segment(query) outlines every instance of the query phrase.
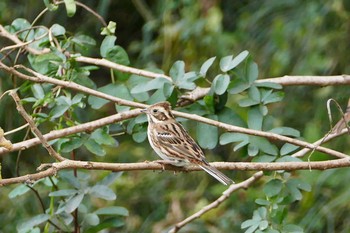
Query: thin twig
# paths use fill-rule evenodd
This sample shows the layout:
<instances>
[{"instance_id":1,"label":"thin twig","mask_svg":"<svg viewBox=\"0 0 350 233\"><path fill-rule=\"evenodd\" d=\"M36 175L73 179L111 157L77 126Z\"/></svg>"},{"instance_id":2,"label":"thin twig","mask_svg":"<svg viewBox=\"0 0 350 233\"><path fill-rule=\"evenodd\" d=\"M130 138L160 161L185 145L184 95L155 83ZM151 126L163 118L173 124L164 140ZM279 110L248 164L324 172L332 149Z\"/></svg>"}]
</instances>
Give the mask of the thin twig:
<instances>
[{"instance_id":1,"label":"thin twig","mask_svg":"<svg viewBox=\"0 0 350 233\"><path fill-rule=\"evenodd\" d=\"M207 212L217 207L227 199L230 197L231 193L240 189L249 187L252 184L258 180L263 176L263 172L259 171L249 178L242 182L235 184L231 185L220 197L213 202L205 206L199 211L192 215L188 217L182 221L178 223L172 228L167 232L170 233L175 233L177 232L183 227L194 220L200 217Z\"/></svg>"},{"instance_id":2,"label":"thin twig","mask_svg":"<svg viewBox=\"0 0 350 233\"><path fill-rule=\"evenodd\" d=\"M18 111L27 122L29 125L32 131L39 139L43 145L47 150L52 157L59 161L62 161L66 159L59 154L49 145L47 141L43 136L39 129L36 126L31 116L27 114L27 113L20 102L20 99L15 90L14 90L10 92L10 94L14 100L16 104L17 108Z\"/></svg>"}]
</instances>

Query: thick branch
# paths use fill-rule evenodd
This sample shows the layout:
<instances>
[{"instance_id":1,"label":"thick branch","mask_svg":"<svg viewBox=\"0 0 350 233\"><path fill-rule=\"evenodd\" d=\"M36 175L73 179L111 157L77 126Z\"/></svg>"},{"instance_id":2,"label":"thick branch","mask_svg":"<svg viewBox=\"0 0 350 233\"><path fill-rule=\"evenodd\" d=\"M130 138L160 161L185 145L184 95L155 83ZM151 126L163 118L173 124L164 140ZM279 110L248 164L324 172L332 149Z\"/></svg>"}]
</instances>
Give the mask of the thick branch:
<instances>
[{"instance_id":1,"label":"thick branch","mask_svg":"<svg viewBox=\"0 0 350 233\"><path fill-rule=\"evenodd\" d=\"M193 165L186 167L179 167L168 165L160 164L156 162L125 163L111 163L95 162L83 161L65 160L63 161L51 164L44 164L39 168L42 169L49 167L47 170L32 174L24 175L24 176L0 180L0 186L17 183L26 182L31 182L45 177L54 175L59 171L65 169L76 169L99 170L107 170L115 172L120 171L150 170L157 170L182 171L186 172L195 171L201 171L202 169ZM327 161L307 162L285 162L263 163L241 162L215 162L210 164L215 167L222 170L245 170L243 171L252 170L266 171L285 170L293 171L291 170L322 170L345 167L350 167L350 158L342 158L344 159L339 159ZM242 184L234 184L233 187Z\"/></svg>"}]
</instances>

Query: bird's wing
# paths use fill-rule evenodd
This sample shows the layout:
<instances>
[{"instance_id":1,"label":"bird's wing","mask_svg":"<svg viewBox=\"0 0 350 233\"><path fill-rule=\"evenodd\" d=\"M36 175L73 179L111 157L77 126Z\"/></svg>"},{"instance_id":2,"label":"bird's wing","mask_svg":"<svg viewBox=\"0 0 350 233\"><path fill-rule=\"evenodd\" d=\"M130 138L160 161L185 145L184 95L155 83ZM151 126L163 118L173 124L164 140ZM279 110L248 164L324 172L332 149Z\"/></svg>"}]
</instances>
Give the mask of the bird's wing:
<instances>
[{"instance_id":1,"label":"bird's wing","mask_svg":"<svg viewBox=\"0 0 350 233\"><path fill-rule=\"evenodd\" d=\"M200 161L206 163L202 149L196 143L182 126L180 123L176 123L169 124L163 125L158 129L157 136L158 139L164 147L166 147L179 156L177 157L185 157L188 161L195 160Z\"/></svg>"}]
</instances>

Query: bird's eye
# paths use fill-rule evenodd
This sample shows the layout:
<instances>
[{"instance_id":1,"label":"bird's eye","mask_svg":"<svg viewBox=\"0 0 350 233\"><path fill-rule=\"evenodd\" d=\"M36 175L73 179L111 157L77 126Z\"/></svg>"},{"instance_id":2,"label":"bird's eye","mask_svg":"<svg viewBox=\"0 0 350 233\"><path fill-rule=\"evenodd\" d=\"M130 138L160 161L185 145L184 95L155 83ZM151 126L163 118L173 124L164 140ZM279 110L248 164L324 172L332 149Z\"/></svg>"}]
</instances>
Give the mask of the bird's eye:
<instances>
[{"instance_id":1,"label":"bird's eye","mask_svg":"<svg viewBox=\"0 0 350 233\"><path fill-rule=\"evenodd\" d=\"M153 113L157 113L158 111L158 109L153 109L152 111Z\"/></svg>"}]
</instances>

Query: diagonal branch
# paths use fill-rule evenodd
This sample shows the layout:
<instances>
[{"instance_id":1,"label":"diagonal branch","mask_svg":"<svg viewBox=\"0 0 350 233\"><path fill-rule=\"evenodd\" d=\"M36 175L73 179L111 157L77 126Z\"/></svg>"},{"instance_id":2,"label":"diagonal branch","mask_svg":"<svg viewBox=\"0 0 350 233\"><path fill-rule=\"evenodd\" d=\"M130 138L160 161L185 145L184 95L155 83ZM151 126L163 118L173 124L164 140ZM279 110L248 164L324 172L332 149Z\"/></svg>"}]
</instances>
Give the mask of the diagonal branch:
<instances>
[{"instance_id":1,"label":"diagonal branch","mask_svg":"<svg viewBox=\"0 0 350 233\"><path fill-rule=\"evenodd\" d=\"M139 110L132 110L130 111L124 112L109 116L101 119L78 125L59 130L55 130L43 135L44 139L48 141L74 134L85 132L91 132L96 129L107 125L125 120L135 117L140 114ZM10 152L27 149L34 146L41 144L41 141L37 138L33 138L13 144L11 149L9 150L0 147L0 155Z\"/></svg>"},{"instance_id":2,"label":"diagonal branch","mask_svg":"<svg viewBox=\"0 0 350 233\"><path fill-rule=\"evenodd\" d=\"M29 125L31 129L31 130L34 134L40 141L52 157L59 161L62 161L66 159L63 157L54 150L51 145L49 145L47 141L43 136L39 129L36 126L32 118L25 110L20 102L20 99L15 90L14 90L9 93L11 95L15 102L17 107L18 112L19 112Z\"/></svg>"},{"instance_id":3,"label":"diagonal branch","mask_svg":"<svg viewBox=\"0 0 350 233\"><path fill-rule=\"evenodd\" d=\"M177 111L173 111L174 115L197 121L218 127L224 129L229 132L235 132L242 133L250 135L259 136L267 138L271 140L278 140L283 141L299 146L322 152L339 158L343 158L349 156L345 154L331 149L329 149L321 146L317 146L297 139L291 138L273 133L244 128L220 122L199 116L194 114L190 114ZM51 83L60 86L89 94L112 101L119 105L123 105L140 108L144 108L148 106L148 105L126 100L109 95L86 87L75 83L51 78L36 72L24 67L24 69L36 76L30 76L22 73L16 70L15 68L7 66L0 61L0 68L2 68L6 71L17 76L17 77L28 80L40 83L42 82Z\"/></svg>"},{"instance_id":4,"label":"diagonal branch","mask_svg":"<svg viewBox=\"0 0 350 233\"><path fill-rule=\"evenodd\" d=\"M220 197L213 202L205 206L199 211L192 215L188 217L182 221L178 223L172 228L167 232L169 233L175 233L177 232L183 227L189 223L200 217L207 212L215 208L216 208L227 199L229 198L231 193L240 189L249 187L252 184L258 180L263 176L263 171L258 171L260 172L257 172L252 176L244 181L236 184L231 185Z\"/></svg>"}]
</instances>

